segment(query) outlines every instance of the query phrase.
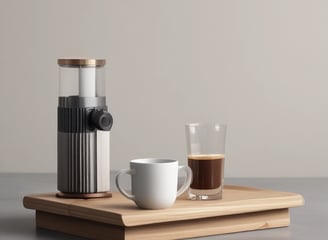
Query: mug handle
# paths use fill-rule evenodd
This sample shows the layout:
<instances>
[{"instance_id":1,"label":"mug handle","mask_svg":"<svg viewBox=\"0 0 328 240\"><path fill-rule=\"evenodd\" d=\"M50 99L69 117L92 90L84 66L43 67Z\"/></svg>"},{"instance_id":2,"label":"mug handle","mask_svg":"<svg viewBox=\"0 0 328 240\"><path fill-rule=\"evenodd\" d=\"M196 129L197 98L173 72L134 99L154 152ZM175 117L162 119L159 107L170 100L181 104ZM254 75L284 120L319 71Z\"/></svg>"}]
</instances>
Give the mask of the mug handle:
<instances>
[{"instance_id":1,"label":"mug handle","mask_svg":"<svg viewBox=\"0 0 328 240\"><path fill-rule=\"evenodd\" d=\"M135 170L127 169L121 169L123 170L119 170L115 178L115 182L116 186L121 194L125 196L127 198L133 200L135 200L135 196L126 192L126 190L125 190L121 187L119 183L120 181L120 177L122 174L126 174L131 175L135 173Z\"/></svg>"},{"instance_id":2,"label":"mug handle","mask_svg":"<svg viewBox=\"0 0 328 240\"><path fill-rule=\"evenodd\" d=\"M186 173L186 178L184 183L177 192L177 197L179 196L186 191L189 187L192 181L192 171L190 167L188 166L179 166L179 170L181 169L185 171Z\"/></svg>"}]
</instances>

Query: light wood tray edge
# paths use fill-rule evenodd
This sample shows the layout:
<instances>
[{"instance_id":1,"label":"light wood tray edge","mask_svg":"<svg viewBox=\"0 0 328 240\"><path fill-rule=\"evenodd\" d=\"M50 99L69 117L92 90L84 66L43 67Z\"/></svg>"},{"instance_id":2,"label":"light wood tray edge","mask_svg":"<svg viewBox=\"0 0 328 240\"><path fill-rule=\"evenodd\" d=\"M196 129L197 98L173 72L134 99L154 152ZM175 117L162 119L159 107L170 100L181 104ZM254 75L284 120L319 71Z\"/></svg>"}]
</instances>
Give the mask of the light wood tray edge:
<instances>
[{"instance_id":1,"label":"light wood tray edge","mask_svg":"<svg viewBox=\"0 0 328 240\"><path fill-rule=\"evenodd\" d=\"M230 209L223 205L217 207L206 209L194 207L193 210L199 213L191 215L186 215L183 213L179 214L179 213L169 216L169 217L164 213L162 219L156 219L156 223L162 223L169 222L190 220L211 218L216 217L220 217L252 213L263 212L273 210L288 209L294 207L299 207L304 205L304 201L303 197L299 194L294 194L293 196L285 197L278 197L274 199L277 202L273 207L272 199L268 200L258 201L258 205L256 207L253 202L255 200L250 200L251 203L249 208L244 207L239 209L232 205ZM122 216L123 226L127 227L131 227L143 225L153 224L154 222L150 214L149 218L141 217L138 215L130 216ZM225 211L221 211L220 207L225 207ZM246 204L248 200L244 200L244 204ZM238 201L235 202L238 204Z\"/></svg>"},{"instance_id":2,"label":"light wood tray edge","mask_svg":"<svg viewBox=\"0 0 328 240\"><path fill-rule=\"evenodd\" d=\"M128 227L158 223L207 218L212 217L240 214L270 210L302 206L304 203L304 199L300 194L294 193L282 192L283 196L271 198L272 199L259 199L254 202L254 199L247 200L243 200L243 208L241 209L236 208L236 204L238 207L238 201L234 201L234 206L231 201L229 204L222 203L221 205L213 206L206 208L202 206L191 206L193 214L185 214L186 209L179 213L173 207L164 211L170 211L170 215L163 211L161 216L156 218L155 222L151 215L154 213L150 211L144 211L142 216L138 210L137 214L130 214L126 216L119 213L102 211L95 209L89 209L84 206L80 207L78 203L85 200L73 199L67 199L65 204L56 199L49 203L47 199L42 199L43 196L47 196L47 194L37 194L26 196L24 197L23 202L25 208L31 209L68 216L89 219L94 221ZM262 191L260 189L249 187L243 187L242 188L251 190ZM241 186L228 186L232 188L241 188ZM50 192L50 197L55 194ZM271 190L262 189L265 191L271 191ZM179 201L187 201L185 200L176 200Z\"/></svg>"},{"instance_id":3,"label":"light wood tray edge","mask_svg":"<svg viewBox=\"0 0 328 240\"><path fill-rule=\"evenodd\" d=\"M100 210L95 209L94 208L90 214L90 210L86 211L79 207L73 205L81 201L84 201L84 199L64 199L58 198L58 200L68 201L68 203L57 202L55 201L51 201L41 198L47 196L51 196L56 200L56 193L45 193L43 194L35 194L24 196L23 201L23 206L28 209L56 214L61 215L87 219L99 222L108 223L120 226L124 226L124 221L123 223L122 215L112 212L109 214ZM77 211L76 209L81 209Z\"/></svg>"},{"instance_id":4,"label":"light wood tray edge","mask_svg":"<svg viewBox=\"0 0 328 240\"><path fill-rule=\"evenodd\" d=\"M121 227L114 225L96 222L88 220L66 216L58 215L44 212L36 211L36 223L38 227L44 228L93 239L104 240L110 239L123 240L154 240L152 239L161 240L186 239L184 238L207 236L213 235L265 229L281 227L285 227L290 224L289 209L280 209L278 210L272 210L255 213L251 213L194 220L188 220L176 222L170 222L159 224L154 224L132 227Z\"/></svg>"}]
</instances>

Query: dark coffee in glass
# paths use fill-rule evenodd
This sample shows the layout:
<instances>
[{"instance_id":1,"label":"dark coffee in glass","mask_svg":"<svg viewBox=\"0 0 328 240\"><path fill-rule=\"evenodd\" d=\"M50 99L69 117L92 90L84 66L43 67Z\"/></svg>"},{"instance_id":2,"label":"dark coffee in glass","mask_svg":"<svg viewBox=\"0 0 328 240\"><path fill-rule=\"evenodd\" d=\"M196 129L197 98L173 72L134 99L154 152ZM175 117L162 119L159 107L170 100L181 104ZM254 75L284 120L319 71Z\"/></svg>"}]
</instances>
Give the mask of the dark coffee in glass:
<instances>
[{"instance_id":1,"label":"dark coffee in glass","mask_svg":"<svg viewBox=\"0 0 328 240\"><path fill-rule=\"evenodd\" d=\"M188 155L188 166L192 169L193 173L193 179L192 183L190 187L193 189L217 189L221 187L223 182L224 166L224 154L211 154L207 155Z\"/></svg>"}]
</instances>

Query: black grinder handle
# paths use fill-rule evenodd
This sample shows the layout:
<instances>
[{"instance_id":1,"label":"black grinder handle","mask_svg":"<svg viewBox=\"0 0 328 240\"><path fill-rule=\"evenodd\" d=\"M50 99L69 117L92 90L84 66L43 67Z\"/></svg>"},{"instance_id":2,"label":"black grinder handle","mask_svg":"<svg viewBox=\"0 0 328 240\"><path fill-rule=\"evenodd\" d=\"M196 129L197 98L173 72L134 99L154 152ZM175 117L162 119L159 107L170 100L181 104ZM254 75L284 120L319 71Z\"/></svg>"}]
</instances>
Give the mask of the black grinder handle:
<instances>
[{"instance_id":1,"label":"black grinder handle","mask_svg":"<svg viewBox=\"0 0 328 240\"><path fill-rule=\"evenodd\" d=\"M104 110L94 110L91 115L91 119L93 124L97 129L106 131L110 131L111 128L113 124L113 120L112 115L108 112Z\"/></svg>"}]
</instances>

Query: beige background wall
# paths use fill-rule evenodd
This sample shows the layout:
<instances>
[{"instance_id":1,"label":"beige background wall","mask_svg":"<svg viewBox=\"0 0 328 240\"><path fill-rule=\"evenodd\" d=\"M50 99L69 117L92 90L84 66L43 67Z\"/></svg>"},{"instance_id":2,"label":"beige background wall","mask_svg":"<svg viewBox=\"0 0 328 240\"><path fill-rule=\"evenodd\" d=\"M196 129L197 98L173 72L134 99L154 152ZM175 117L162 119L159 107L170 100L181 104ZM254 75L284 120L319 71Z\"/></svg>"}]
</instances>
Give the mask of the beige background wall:
<instances>
[{"instance_id":1,"label":"beige background wall","mask_svg":"<svg viewBox=\"0 0 328 240\"><path fill-rule=\"evenodd\" d=\"M107 59L107 99L115 121L112 133L112 169L127 167L129 160L136 157L161 156L176 158L186 165L183 124L190 122L214 120L228 124L227 153L226 171L228 176L271 177L295 177L328 176L328 27L328 1L288 1L284 0L232 1L182 1L178 0L116 1L88 1L0 0L0 99L1 107L0 130L0 172L56 172L56 117L58 70L56 58L75 56L102 57Z\"/></svg>"}]
</instances>

